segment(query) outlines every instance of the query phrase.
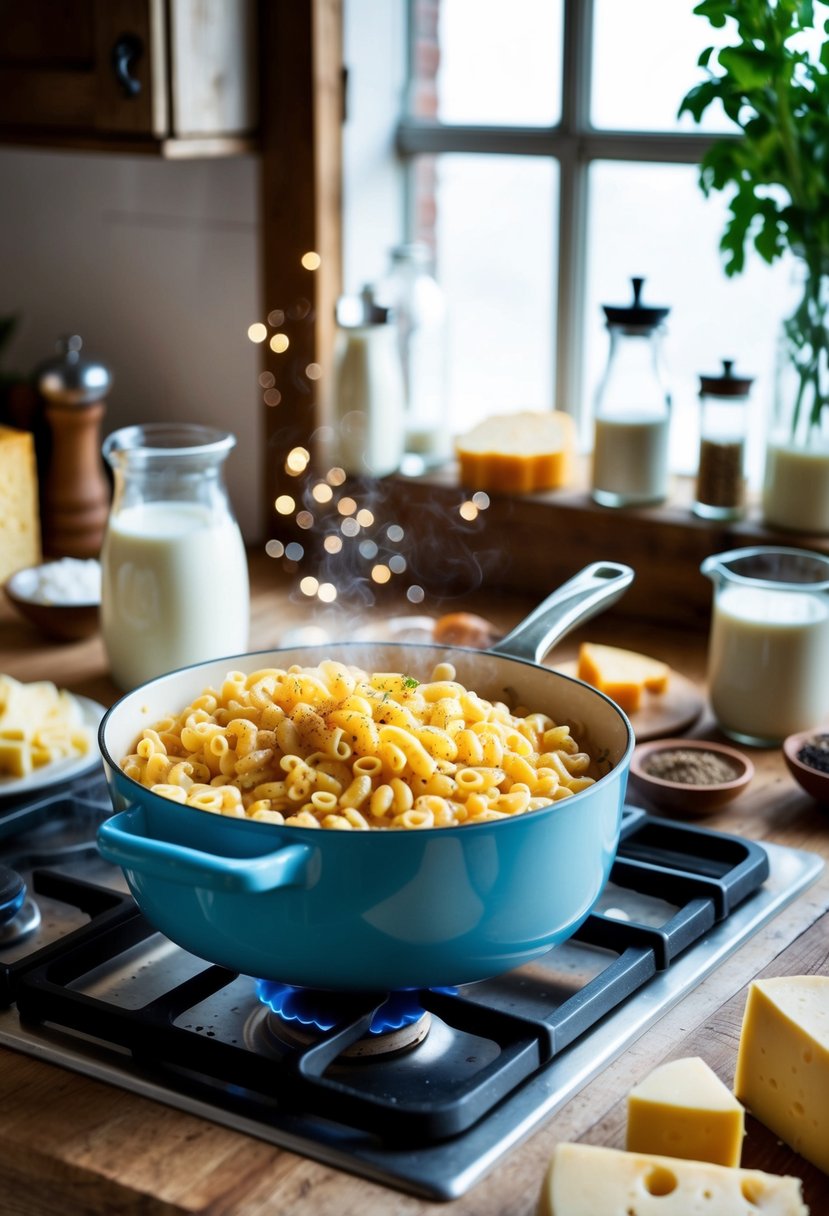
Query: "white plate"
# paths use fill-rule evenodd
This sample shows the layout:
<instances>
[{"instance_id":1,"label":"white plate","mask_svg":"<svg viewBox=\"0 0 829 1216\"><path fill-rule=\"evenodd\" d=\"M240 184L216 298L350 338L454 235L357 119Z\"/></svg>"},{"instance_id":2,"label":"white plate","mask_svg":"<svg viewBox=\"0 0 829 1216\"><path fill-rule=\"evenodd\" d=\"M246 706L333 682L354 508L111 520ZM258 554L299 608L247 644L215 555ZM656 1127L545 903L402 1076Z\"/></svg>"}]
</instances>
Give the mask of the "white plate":
<instances>
[{"instance_id":1,"label":"white plate","mask_svg":"<svg viewBox=\"0 0 829 1216\"><path fill-rule=\"evenodd\" d=\"M107 710L104 706L86 697L72 694L81 709L83 723L92 732L92 743L89 752L82 756L57 760L36 770L27 776L21 778L6 776L0 777L0 799L17 798L62 784L101 765L101 757L97 742L97 727Z\"/></svg>"}]
</instances>

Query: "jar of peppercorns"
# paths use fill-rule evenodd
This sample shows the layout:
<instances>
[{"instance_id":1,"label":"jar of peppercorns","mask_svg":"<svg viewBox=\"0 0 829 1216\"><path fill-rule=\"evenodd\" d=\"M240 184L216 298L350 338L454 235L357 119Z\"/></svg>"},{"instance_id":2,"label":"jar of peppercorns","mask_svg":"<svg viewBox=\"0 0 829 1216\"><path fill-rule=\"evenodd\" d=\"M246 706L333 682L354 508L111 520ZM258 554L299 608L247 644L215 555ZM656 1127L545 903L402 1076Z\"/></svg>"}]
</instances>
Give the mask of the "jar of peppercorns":
<instances>
[{"instance_id":1,"label":"jar of peppercorns","mask_svg":"<svg viewBox=\"0 0 829 1216\"><path fill-rule=\"evenodd\" d=\"M746 479L745 466L747 419L747 407L752 378L734 375L732 360L723 360L723 373L718 376L704 375L700 377L700 447L694 513L703 518L715 520L729 520L740 518L745 512Z\"/></svg>"}]
</instances>

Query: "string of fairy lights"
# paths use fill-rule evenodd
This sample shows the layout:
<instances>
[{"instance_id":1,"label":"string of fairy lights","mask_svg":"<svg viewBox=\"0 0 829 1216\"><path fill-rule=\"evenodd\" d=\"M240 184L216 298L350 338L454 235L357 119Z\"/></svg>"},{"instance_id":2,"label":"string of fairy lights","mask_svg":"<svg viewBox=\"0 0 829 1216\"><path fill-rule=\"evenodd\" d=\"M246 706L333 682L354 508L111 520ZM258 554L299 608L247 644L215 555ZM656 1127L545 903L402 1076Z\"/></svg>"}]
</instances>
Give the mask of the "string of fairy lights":
<instances>
[{"instance_id":1,"label":"string of fairy lights","mask_svg":"<svg viewBox=\"0 0 829 1216\"><path fill-rule=\"evenodd\" d=\"M334 458L325 472L315 472L308 448L295 445L284 459L284 473L295 481L295 489L280 493L273 504L277 515L292 521L291 532L313 532L316 540L322 532L322 557L317 544L306 546L299 540L268 539L264 551L294 577L299 595L326 605L355 597L368 604L375 603L374 591L398 579L405 585L405 597L411 604L422 604L428 595L412 571L406 553L406 532L399 522L388 518L387 497L382 483L368 478L350 479ZM291 324L313 324L313 309L309 299L299 298L286 308L269 310L265 321L256 321L247 328L248 339L257 344L267 342L276 356L292 358ZM324 379L324 368L315 361L298 367L296 359L283 383L295 383L300 390L311 391ZM489 506L489 495L481 491L462 497L455 508L458 519L468 529ZM287 404L272 372L264 371L258 377L265 405L273 410ZM336 452L337 435L331 426L320 425L313 434L321 452ZM310 250L301 257L302 268L312 273L321 266L321 256ZM314 560L313 574L306 568Z\"/></svg>"}]
</instances>

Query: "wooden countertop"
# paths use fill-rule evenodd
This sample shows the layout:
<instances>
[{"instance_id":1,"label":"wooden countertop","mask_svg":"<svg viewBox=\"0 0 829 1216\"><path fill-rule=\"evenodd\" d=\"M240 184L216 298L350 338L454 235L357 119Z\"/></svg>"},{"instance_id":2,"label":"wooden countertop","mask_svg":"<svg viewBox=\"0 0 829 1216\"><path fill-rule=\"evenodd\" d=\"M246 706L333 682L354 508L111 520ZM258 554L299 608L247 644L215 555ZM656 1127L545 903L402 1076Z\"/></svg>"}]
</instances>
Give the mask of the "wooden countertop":
<instances>
[{"instance_id":1,"label":"wooden countertop","mask_svg":"<svg viewBox=\"0 0 829 1216\"><path fill-rule=\"evenodd\" d=\"M528 1216L533 1213L547 1162L557 1141L577 1139L622 1148L624 1140L624 1100L630 1086L664 1058L701 1054L729 1085L732 1081L746 984L758 974L829 973L829 866L819 879L676 1006L463 1198L449 1205L429 1203L329 1168L247 1136L7 1050L0 1048L0 1211L9 1216L43 1216L58 1210L65 1216L283 1216L401 1216L445 1212L454 1216ZM736 834L808 850L829 859L829 811L806 796L789 776L778 749L752 751L757 776L742 798L704 824ZM69 644L48 643L4 604L0 608L0 670L25 681L44 677L108 705L116 698L100 638ZM396 605L360 610L314 608L264 559L253 559L252 648L268 648L291 625L345 623L344 634L357 618L423 610L437 616L460 605L432 601L417 609ZM574 657L580 637L630 646L659 657L703 688L705 661L705 636L654 629L609 612L559 644L556 660ZM829 1179L782 1145L750 1117L742 1164L801 1176L813 1216L829 1213ZM506 630L520 620L536 601L479 592L461 606L488 616ZM688 735L720 738L707 710Z\"/></svg>"}]
</instances>

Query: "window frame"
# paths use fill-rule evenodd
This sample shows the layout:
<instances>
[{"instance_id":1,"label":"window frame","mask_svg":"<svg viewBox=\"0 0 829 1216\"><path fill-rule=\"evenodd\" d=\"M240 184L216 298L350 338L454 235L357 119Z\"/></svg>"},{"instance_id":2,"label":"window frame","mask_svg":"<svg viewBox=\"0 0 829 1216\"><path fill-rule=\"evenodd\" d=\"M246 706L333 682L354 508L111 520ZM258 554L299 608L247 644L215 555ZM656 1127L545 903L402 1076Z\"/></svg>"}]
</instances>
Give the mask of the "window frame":
<instances>
[{"instance_id":1,"label":"window frame","mask_svg":"<svg viewBox=\"0 0 829 1216\"><path fill-rule=\"evenodd\" d=\"M596 129L590 118L595 0L563 0L561 118L551 127L459 125L403 114L396 128L396 149L406 177L406 226L411 228L414 157L446 153L501 154L551 157L559 162L558 264L556 290L555 353L554 408L573 413L582 429L587 423L582 416L584 399L587 266L588 178L591 162L603 160L697 165L714 140L736 136L657 131ZM413 77L412 67L416 0L408 0L409 80Z\"/></svg>"}]
</instances>

